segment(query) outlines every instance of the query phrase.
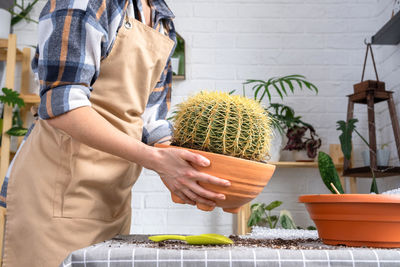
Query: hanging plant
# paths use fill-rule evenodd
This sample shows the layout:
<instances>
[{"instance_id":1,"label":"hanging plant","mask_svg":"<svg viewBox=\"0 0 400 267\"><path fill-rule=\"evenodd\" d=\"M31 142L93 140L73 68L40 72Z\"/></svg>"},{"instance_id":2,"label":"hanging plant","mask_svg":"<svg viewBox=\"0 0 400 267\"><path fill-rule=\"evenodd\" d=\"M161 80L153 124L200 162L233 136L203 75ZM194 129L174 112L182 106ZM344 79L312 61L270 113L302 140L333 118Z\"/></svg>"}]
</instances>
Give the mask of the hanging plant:
<instances>
[{"instance_id":1,"label":"hanging plant","mask_svg":"<svg viewBox=\"0 0 400 267\"><path fill-rule=\"evenodd\" d=\"M29 13L32 11L33 7L37 4L38 0L35 0L30 3L26 5L25 4L25 0L22 0L21 4L17 4L17 0L15 0L13 5L9 10L9 11L12 15L11 26L13 26L23 20L30 22L38 23L38 21L34 20L29 17Z\"/></svg>"},{"instance_id":2,"label":"hanging plant","mask_svg":"<svg viewBox=\"0 0 400 267\"><path fill-rule=\"evenodd\" d=\"M13 108L12 128L5 132L9 135L14 136L23 136L27 133L27 129L23 127L23 123L20 114L20 108L24 107L25 105L24 101L21 97L20 99L19 93L11 89L6 88L2 88L3 95L0 96L0 102ZM3 117L3 111L1 115L1 121Z\"/></svg>"}]
</instances>

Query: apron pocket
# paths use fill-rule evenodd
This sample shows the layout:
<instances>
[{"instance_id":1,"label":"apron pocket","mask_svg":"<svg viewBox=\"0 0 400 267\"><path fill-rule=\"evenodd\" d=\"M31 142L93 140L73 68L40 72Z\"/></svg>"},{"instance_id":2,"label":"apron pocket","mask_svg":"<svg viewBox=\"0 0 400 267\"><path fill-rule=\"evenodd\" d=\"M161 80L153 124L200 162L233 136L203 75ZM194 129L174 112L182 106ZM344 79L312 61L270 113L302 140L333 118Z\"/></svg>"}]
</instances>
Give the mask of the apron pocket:
<instances>
[{"instance_id":1,"label":"apron pocket","mask_svg":"<svg viewBox=\"0 0 400 267\"><path fill-rule=\"evenodd\" d=\"M137 165L110 154L99 151L83 144L66 135L61 135L61 145L66 160L69 164L69 168L57 180L55 191L56 197L55 205L59 205L60 213L55 207L55 217L93 219L111 221L130 212L131 208L131 189L142 169Z\"/></svg>"}]
</instances>

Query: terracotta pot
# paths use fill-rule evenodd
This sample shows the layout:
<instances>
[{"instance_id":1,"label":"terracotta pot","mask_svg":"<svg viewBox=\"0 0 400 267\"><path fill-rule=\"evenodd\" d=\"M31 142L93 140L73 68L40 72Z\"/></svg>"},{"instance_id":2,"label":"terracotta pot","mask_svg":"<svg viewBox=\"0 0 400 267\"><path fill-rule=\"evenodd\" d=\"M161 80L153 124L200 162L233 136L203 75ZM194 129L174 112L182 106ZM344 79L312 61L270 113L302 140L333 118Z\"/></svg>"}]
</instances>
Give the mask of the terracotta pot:
<instances>
[{"instance_id":1,"label":"terracotta pot","mask_svg":"<svg viewBox=\"0 0 400 267\"><path fill-rule=\"evenodd\" d=\"M400 247L400 196L388 195L362 194L344 194L340 195L305 195L299 197L299 202L305 203L306 207L318 230L319 236L325 244L334 245L360 246L375 247L385 247L387 248Z\"/></svg>"},{"instance_id":2,"label":"terracotta pot","mask_svg":"<svg viewBox=\"0 0 400 267\"><path fill-rule=\"evenodd\" d=\"M216 200L216 206L223 208L224 212L237 213L241 206L249 202L257 196L264 188L274 173L275 167L274 165L267 164L213 153L167 145L158 144L155 146L166 148L171 147L181 149L185 149L203 156L210 160L211 164L207 167L193 166L199 171L224 179L231 181L231 187L224 187L198 182L201 186L211 191L224 194L227 198L224 200ZM197 204L198 209L206 211L211 211L215 208L213 207L201 204ZM172 200L176 203L184 204L184 201L174 194L171 193Z\"/></svg>"}]
</instances>

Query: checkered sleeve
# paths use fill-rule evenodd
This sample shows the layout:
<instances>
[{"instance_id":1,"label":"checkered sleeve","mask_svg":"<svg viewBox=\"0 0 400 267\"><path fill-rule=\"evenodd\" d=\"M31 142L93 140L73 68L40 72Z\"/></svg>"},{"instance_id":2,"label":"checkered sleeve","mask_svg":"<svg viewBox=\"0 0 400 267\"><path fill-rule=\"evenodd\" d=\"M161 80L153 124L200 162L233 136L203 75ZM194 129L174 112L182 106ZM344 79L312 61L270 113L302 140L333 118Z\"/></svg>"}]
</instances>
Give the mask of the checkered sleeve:
<instances>
[{"instance_id":1,"label":"checkered sleeve","mask_svg":"<svg viewBox=\"0 0 400 267\"><path fill-rule=\"evenodd\" d=\"M169 59L163 72L159 82L150 95L146 108L142 117L144 123L143 126L142 142L151 145L164 138L172 136L172 124L166 118L170 107L172 84L172 68L170 59ZM172 20L169 23L170 26L169 37L176 42L176 34ZM172 56L174 49L173 50L170 56Z\"/></svg>"},{"instance_id":2,"label":"checkered sleeve","mask_svg":"<svg viewBox=\"0 0 400 267\"><path fill-rule=\"evenodd\" d=\"M151 94L147 105L143 115L142 114L143 124L143 130L142 141L147 144L152 145L158 141L164 138L172 135L172 126L170 122L166 118L170 105L171 82L172 78L172 73L170 63L169 61L164 71L163 76L167 76L162 80L164 81L158 83L156 87Z\"/></svg>"},{"instance_id":3,"label":"checkered sleeve","mask_svg":"<svg viewBox=\"0 0 400 267\"><path fill-rule=\"evenodd\" d=\"M106 55L112 39L109 35L111 28L116 28L114 20L117 22L121 21L121 7L111 4L116 1L99 1L91 0L87 1L73 0L58 1L52 0L47 3L40 16L38 31L38 44L36 56L32 63L33 70L37 73L40 84L40 92L41 102L39 108L39 116L43 119L48 119L62 114L79 107L91 105L89 99L93 84L100 73L100 60ZM112 14L120 14L118 16Z\"/></svg>"}]
</instances>

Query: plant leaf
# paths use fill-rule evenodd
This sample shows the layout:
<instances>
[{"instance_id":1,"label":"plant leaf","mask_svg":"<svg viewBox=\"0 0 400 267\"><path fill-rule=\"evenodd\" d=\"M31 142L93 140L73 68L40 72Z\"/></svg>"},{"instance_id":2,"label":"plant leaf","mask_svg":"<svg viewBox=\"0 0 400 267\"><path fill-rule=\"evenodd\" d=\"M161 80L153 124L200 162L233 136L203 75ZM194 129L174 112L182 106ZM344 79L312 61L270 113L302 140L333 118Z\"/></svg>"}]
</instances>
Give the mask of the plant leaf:
<instances>
[{"instance_id":1,"label":"plant leaf","mask_svg":"<svg viewBox=\"0 0 400 267\"><path fill-rule=\"evenodd\" d=\"M352 151L352 134L354 129L355 131L355 124L359 121L356 119L351 119L347 122L343 121L344 120L338 121L337 122L337 130L343 131L342 132L342 133L339 137L339 138L341 145L342 151L346 159L350 160Z\"/></svg>"},{"instance_id":2,"label":"plant leaf","mask_svg":"<svg viewBox=\"0 0 400 267\"><path fill-rule=\"evenodd\" d=\"M28 129L21 127L14 127L10 129L9 129L6 133L11 136L25 136L28 131Z\"/></svg>"},{"instance_id":3,"label":"plant leaf","mask_svg":"<svg viewBox=\"0 0 400 267\"><path fill-rule=\"evenodd\" d=\"M11 89L7 88L2 88L3 95L0 96L0 101L3 103L10 105L11 107L15 107L16 104L19 108L25 106L25 104L22 98L19 97L19 93Z\"/></svg>"},{"instance_id":4,"label":"plant leaf","mask_svg":"<svg viewBox=\"0 0 400 267\"><path fill-rule=\"evenodd\" d=\"M372 193L379 194L379 192L376 180L375 175L374 175L371 186L370 191Z\"/></svg>"},{"instance_id":5,"label":"plant leaf","mask_svg":"<svg viewBox=\"0 0 400 267\"><path fill-rule=\"evenodd\" d=\"M260 203L256 203L251 205L251 214L247 224L249 228L250 227L256 225L265 218L265 212L264 205Z\"/></svg>"},{"instance_id":6,"label":"plant leaf","mask_svg":"<svg viewBox=\"0 0 400 267\"><path fill-rule=\"evenodd\" d=\"M265 210L270 211L280 206L280 204L281 206L283 202L279 201L274 201L272 202L265 207Z\"/></svg>"},{"instance_id":7,"label":"plant leaf","mask_svg":"<svg viewBox=\"0 0 400 267\"><path fill-rule=\"evenodd\" d=\"M297 228L296 224L295 224L290 212L286 210L282 210L280 213L280 221L282 228L287 229L297 229Z\"/></svg>"},{"instance_id":8,"label":"plant leaf","mask_svg":"<svg viewBox=\"0 0 400 267\"><path fill-rule=\"evenodd\" d=\"M340 181L339 176L331 158L329 155L321 151L318 154L318 166L321 177L324 183L327 187L332 193L336 194L336 193L330 184L333 183L334 185L341 194L345 193L344 192L343 188Z\"/></svg>"}]
</instances>

